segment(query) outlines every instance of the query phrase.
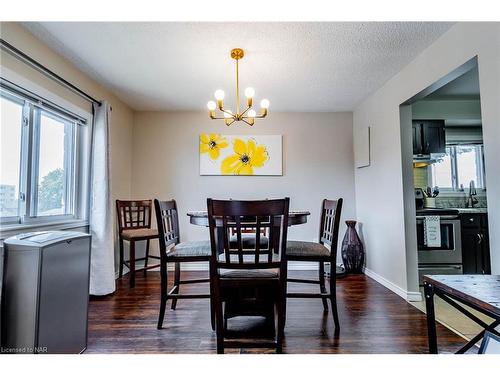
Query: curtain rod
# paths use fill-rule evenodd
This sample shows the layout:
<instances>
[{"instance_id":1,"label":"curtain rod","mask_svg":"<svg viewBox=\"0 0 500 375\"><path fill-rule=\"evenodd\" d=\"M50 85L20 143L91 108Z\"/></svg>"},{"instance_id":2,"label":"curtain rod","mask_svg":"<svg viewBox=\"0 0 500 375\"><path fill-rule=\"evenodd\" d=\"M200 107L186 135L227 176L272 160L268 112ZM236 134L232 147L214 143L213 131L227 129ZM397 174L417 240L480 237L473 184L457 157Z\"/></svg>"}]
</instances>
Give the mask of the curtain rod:
<instances>
[{"instance_id":1,"label":"curtain rod","mask_svg":"<svg viewBox=\"0 0 500 375\"><path fill-rule=\"evenodd\" d=\"M24 62L42 73L58 83L63 86L67 88L76 94L90 102L95 103L101 106L101 101L94 98L74 85L69 82L54 72L43 65L15 47L0 37L0 47L4 50L20 60Z\"/></svg>"}]
</instances>

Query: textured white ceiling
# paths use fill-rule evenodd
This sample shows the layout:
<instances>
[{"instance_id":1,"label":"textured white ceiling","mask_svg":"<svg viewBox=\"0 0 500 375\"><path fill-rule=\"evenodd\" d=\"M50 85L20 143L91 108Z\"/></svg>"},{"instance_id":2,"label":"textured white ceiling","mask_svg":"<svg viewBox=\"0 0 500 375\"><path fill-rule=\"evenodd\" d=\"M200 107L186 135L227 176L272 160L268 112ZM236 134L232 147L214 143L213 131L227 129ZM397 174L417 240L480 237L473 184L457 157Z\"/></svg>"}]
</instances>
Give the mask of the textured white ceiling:
<instances>
[{"instance_id":1,"label":"textured white ceiling","mask_svg":"<svg viewBox=\"0 0 500 375\"><path fill-rule=\"evenodd\" d=\"M217 88L225 89L227 98L234 98L234 60L229 58L230 48L242 47L246 54L240 65L241 87L252 86L256 91L256 101L266 96L271 102L271 111L351 111L369 94L380 87L448 29L452 23L407 22L403 23L198 23L143 23L44 22L40 23L22 23L27 29L96 80L111 89L135 110L186 110L203 109Z\"/></svg>"}]
</instances>

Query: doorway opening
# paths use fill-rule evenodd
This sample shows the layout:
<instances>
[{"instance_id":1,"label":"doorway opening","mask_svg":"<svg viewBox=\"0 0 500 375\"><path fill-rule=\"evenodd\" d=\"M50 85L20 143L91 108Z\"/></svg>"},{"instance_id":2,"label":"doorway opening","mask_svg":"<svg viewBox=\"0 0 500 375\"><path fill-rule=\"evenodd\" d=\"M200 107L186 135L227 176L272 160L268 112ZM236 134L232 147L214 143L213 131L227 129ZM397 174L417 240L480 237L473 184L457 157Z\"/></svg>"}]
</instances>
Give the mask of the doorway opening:
<instances>
[{"instance_id":1,"label":"doorway opening","mask_svg":"<svg viewBox=\"0 0 500 375\"><path fill-rule=\"evenodd\" d=\"M487 190L487 177L485 172L479 79L477 58L474 57L402 104L400 109L404 196L405 204L405 224L407 275L407 287L416 301L421 299L422 275L465 274L491 274L488 226ZM455 316L448 316L447 307L443 305L441 314L452 321L444 323L467 335L467 325L453 320Z\"/></svg>"},{"instance_id":2,"label":"doorway opening","mask_svg":"<svg viewBox=\"0 0 500 375\"><path fill-rule=\"evenodd\" d=\"M405 192L405 222L407 234L407 260L408 290L417 291L422 282L422 274L487 274L491 273L487 220L487 177L485 172L478 68L477 59L473 58L401 105L401 129Z\"/></svg>"}]
</instances>

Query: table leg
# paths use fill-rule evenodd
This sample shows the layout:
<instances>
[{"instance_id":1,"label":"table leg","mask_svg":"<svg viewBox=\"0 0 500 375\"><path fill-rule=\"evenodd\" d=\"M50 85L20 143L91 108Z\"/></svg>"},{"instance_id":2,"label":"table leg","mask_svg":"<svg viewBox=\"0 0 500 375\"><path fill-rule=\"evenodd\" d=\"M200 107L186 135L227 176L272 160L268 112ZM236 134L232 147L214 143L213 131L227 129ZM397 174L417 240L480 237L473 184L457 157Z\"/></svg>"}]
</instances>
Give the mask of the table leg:
<instances>
[{"instance_id":1,"label":"table leg","mask_svg":"<svg viewBox=\"0 0 500 375\"><path fill-rule=\"evenodd\" d=\"M433 286L424 281L424 293L426 305L427 322L428 332L428 337L429 353L434 354L438 354L437 342L436 323L435 319L434 296L434 290Z\"/></svg>"}]
</instances>

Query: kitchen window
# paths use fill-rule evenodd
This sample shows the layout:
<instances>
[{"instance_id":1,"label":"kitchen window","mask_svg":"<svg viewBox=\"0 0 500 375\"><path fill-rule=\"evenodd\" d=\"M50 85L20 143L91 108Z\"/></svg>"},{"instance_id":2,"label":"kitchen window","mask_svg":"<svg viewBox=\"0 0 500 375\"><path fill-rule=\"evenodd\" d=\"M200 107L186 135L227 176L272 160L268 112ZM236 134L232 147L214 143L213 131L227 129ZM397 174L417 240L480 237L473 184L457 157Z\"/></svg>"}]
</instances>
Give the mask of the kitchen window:
<instances>
[{"instance_id":1,"label":"kitchen window","mask_svg":"<svg viewBox=\"0 0 500 375\"><path fill-rule=\"evenodd\" d=\"M477 144L459 144L455 145L448 145L446 148L446 154L437 162L431 165L430 172L430 181L433 186L437 186L443 189L447 189L457 191L462 191L469 186L470 180L474 181L476 188L485 189L486 185L485 183L484 162L483 145Z\"/></svg>"},{"instance_id":2,"label":"kitchen window","mask_svg":"<svg viewBox=\"0 0 500 375\"><path fill-rule=\"evenodd\" d=\"M1 104L0 141L1 148L0 155L0 223L5 224L45 224L76 219L82 219L86 210L81 207L84 202L81 197L85 189L82 177L89 175L83 169L88 166L78 156L83 144L81 128L86 126L86 121L45 101L29 97L21 90L12 90L2 85L0 93Z\"/></svg>"}]
</instances>

